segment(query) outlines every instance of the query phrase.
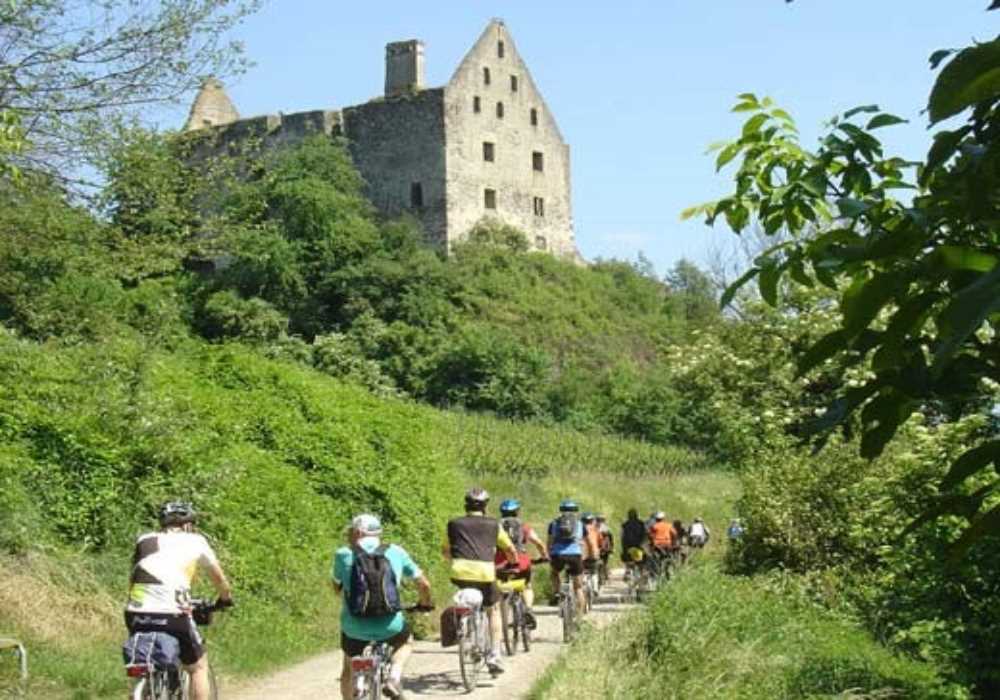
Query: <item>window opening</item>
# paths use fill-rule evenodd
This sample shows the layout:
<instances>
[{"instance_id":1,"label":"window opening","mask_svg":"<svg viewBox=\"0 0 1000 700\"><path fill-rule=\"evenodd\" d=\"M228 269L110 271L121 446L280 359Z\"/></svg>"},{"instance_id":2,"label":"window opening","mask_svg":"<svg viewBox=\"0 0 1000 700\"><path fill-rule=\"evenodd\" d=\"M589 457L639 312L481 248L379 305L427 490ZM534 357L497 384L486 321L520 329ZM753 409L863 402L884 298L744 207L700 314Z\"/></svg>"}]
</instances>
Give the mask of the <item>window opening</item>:
<instances>
[{"instance_id":1,"label":"window opening","mask_svg":"<svg viewBox=\"0 0 1000 700\"><path fill-rule=\"evenodd\" d=\"M535 240L536 248L540 250L547 250L547 239L543 236L536 236Z\"/></svg>"},{"instance_id":2,"label":"window opening","mask_svg":"<svg viewBox=\"0 0 1000 700\"><path fill-rule=\"evenodd\" d=\"M542 172L544 169L544 157L542 152L536 151L532 153L532 166L534 171Z\"/></svg>"},{"instance_id":3,"label":"window opening","mask_svg":"<svg viewBox=\"0 0 1000 700\"><path fill-rule=\"evenodd\" d=\"M504 58L505 54L505 46L503 41L498 41L497 50L498 58Z\"/></svg>"},{"instance_id":4,"label":"window opening","mask_svg":"<svg viewBox=\"0 0 1000 700\"><path fill-rule=\"evenodd\" d=\"M494 143L490 142L483 142L483 157L484 161L490 162L494 162L495 156L495 147Z\"/></svg>"},{"instance_id":5,"label":"window opening","mask_svg":"<svg viewBox=\"0 0 1000 700\"><path fill-rule=\"evenodd\" d=\"M496 106L496 114L497 118L502 119L504 116L504 106L502 102L498 102Z\"/></svg>"},{"instance_id":6,"label":"window opening","mask_svg":"<svg viewBox=\"0 0 1000 700\"><path fill-rule=\"evenodd\" d=\"M481 100L479 96L474 96L473 101L473 112L477 114L481 112Z\"/></svg>"},{"instance_id":7,"label":"window opening","mask_svg":"<svg viewBox=\"0 0 1000 700\"><path fill-rule=\"evenodd\" d=\"M518 92L518 78L515 74L510 76L511 92Z\"/></svg>"},{"instance_id":8,"label":"window opening","mask_svg":"<svg viewBox=\"0 0 1000 700\"><path fill-rule=\"evenodd\" d=\"M496 190L487 188L484 192L484 200L485 208L490 209L496 209Z\"/></svg>"},{"instance_id":9,"label":"window opening","mask_svg":"<svg viewBox=\"0 0 1000 700\"><path fill-rule=\"evenodd\" d=\"M533 206L535 216L544 217L544 199L540 197L533 197Z\"/></svg>"},{"instance_id":10,"label":"window opening","mask_svg":"<svg viewBox=\"0 0 1000 700\"><path fill-rule=\"evenodd\" d=\"M537 109L533 108L530 111L530 122L532 126L538 126L538 113Z\"/></svg>"},{"instance_id":11,"label":"window opening","mask_svg":"<svg viewBox=\"0 0 1000 700\"><path fill-rule=\"evenodd\" d=\"M418 182L411 183L410 194L411 207L416 209L421 208L424 206L422 183Z\"/></svg>"},{"instance_id":12,"label":"window opening","mask_svg":"<svg viewBox=\"0 0 1000 700\"><path fill-rule=\"evenodd\" d=\"M483 81L485 85L490 85L491 81L491 75L489 67L483 67Z\"/></svg>"}]
</instances>

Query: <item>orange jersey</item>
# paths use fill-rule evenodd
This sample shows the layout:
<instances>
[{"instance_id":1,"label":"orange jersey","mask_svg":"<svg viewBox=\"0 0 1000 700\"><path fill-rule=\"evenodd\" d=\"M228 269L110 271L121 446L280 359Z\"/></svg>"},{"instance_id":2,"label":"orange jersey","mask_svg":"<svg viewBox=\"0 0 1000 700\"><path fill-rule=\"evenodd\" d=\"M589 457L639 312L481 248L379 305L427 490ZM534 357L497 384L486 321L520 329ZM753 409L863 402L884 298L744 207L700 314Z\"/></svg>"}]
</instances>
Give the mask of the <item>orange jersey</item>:
<instances>
[{"instance_id":1,"label":"orange jersey","mask_svg":"<svg viewBox=\"0 0 1000 700\"><path fill-rule=\"evenodd\" d=\"M676 534L671 524L665 521L657 521L649 528L649 535L651 543L658 548L672 548Z\"/></svg>"}]
</instances>

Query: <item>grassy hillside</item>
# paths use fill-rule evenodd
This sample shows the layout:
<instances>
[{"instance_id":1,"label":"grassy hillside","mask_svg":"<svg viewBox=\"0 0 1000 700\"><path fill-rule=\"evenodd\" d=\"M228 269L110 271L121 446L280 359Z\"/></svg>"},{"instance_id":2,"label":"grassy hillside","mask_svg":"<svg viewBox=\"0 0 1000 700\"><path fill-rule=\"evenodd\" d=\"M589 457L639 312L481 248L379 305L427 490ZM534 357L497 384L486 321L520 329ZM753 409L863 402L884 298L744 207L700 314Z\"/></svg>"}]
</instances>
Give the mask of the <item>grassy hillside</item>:
<instances>
[{"instance_id":1,"label":"grassy hillside","mask_svg":"<svg viewBox=\"0 0 1000 700\"><path fill-rule=\"evenodd\" d=\"M157 505L169 497L191 498L204 513L203 530L216 546L235 585L239 607L210 635L221 665L228 674L261 671L336 643L336 608L326 582L330 556L350 515L362 509L381 513L389 533L429 568L443 595L447 589L438 552L443 522L458 510L464 488L486 471L548 475L538 484L601 471L649 475L650 482L702 464L695 455L607 438L592 440L555 430L438 411L402 400L383 399L293 362L266 359L250 347L183 341L166 351L138 336L68 347L25 340L0 332L0 630L22 637L32 651L32 697L102 697L121 693L123 682L117 649L123 637L120 612L133 537L151 526ZM556 492L542 506L551 511Z\"/></svg>"}]
</instances>

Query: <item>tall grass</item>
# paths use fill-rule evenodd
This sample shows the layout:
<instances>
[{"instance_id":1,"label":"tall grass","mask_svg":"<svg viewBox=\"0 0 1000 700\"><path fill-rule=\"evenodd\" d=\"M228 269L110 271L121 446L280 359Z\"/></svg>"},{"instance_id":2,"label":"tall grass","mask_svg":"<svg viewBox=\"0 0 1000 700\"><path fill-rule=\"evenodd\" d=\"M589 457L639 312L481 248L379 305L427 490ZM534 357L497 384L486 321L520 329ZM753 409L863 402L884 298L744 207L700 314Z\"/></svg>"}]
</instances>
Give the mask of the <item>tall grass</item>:
<instances>
[{"instance_id":1,"label":"tall grass","mask_svg":"<svg viewBox=\"0 0 1000 700\"><path fill-rule=\"evenodd\" d=\"M755 700L822 698L911 698L923 700L955 700L968 697L964 690L943 680L931 665L894 655L849 620L838 618L772 586L765 579L735 578L723 575L713 563L684 570L652 600L650 607L630 614L607 628L592 631L541 678L530 696L534 700L602 700L724 698Z\"/></svg>"}]
</instances>

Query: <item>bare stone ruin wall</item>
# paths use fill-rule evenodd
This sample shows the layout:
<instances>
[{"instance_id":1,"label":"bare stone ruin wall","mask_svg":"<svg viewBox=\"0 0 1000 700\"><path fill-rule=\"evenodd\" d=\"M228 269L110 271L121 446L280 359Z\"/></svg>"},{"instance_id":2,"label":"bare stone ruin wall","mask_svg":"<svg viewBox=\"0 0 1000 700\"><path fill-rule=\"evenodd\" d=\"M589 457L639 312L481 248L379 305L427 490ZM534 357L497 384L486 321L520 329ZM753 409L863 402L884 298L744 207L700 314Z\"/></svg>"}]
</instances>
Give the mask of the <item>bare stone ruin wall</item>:
<instances>
[{"instance_id":1,"label":"bare stone ruin wall","mask_svg":"<svg viewBox=\"0 0 1000 700\"><path fill-rule=\"evenodd\" d=\"M377 209L384 215L391 218L410 212L422 223L429 241L444 248L446 241L445 138L444 89L431 89L407 96L374 101L342 110L343 128L354 163L367 183L367 194ZM411 195L414 184L419 184L424 206L412 209Z\"/></svg>"}]
</instances>

